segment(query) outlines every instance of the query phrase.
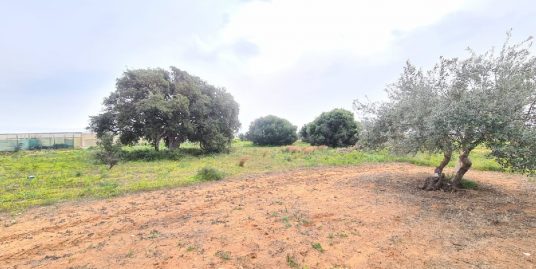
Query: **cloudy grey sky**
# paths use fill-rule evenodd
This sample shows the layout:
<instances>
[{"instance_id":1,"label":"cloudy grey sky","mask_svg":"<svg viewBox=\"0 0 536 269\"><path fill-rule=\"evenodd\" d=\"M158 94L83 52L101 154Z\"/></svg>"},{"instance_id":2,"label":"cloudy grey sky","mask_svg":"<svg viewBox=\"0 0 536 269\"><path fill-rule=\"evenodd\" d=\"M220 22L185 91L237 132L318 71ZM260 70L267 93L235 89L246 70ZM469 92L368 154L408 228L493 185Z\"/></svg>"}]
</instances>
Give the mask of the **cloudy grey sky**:
<instances>
[{"instance_id":1,"label":"cloudy grey sky","mask_svg":"<svg viewBox=\"0 0 536 269\"><path fill-rule=\"evenodd\" d=\"M325 1L303 0L246 1L160 0L151 1L125 0L62 0L0 0L0 132L83 131L90 115L99 113L103 98L114 90L115 79L126 69L176 66L202 78L213 85L228 88L240 105L240 119L245 129L254 118L270 114L285 117L298 126L308 122L320 113L338 107L352 109L352 99L367 97L375 101L385 97L383 89L397 78L406 59L422 67L429 67L441 56L464 56L468 46L480 51L503 44L506 32L512 27L514 40L518 41L536 34L536 2L529 0L510 1L494 0L419 0L397 1L340 0Z\"/></svg>"}]
</instances>

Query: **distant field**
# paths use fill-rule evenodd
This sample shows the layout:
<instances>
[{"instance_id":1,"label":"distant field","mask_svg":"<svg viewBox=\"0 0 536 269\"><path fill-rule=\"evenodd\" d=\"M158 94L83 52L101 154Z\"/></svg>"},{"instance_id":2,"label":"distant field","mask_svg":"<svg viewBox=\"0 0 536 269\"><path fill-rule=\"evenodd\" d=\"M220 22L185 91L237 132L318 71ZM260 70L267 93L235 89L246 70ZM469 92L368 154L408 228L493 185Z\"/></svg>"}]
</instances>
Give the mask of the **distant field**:
<instances>
[{"instance_id":1,"label":"distant field","mask_svg":"<svg viewBox=\"0 0 536 269\"><path fill-rule=\"evenodd\" d=\"M84 198L98 198L115 196L126 193L187 185L200 181L195 175L198 170L204 167L212 167L221 171L227 176L236 176L288 170L307 167L357 165L364 163L405 162L426 166L436 166L441 160L441 155L418 154L414 156L394 156L385 152L371 152L351 151L347 152L335 149L322 149L311 152L298 151L294 152L286 152L284 147L257 147L248 142L233 142L232 152L227 154L202 155L195 145L187 145L176 152L163 151L154 153L149 147L141 146L125 148L129 161L122 162L109 171L104 165L96 164L92 157L92 150L59 150L25 151L0 155L0 211L17 211L31 206L51 204L60 201ZM473 168L477 170L486 170L501 171L500 165L487 157L487 150L481 149L472 152ZM296 143L298 149L309 146L302 143ZM245 160L244 167L239 167L240 159ZM453 159L451 166L456 165Z\"/></svg>"}]
</instances>

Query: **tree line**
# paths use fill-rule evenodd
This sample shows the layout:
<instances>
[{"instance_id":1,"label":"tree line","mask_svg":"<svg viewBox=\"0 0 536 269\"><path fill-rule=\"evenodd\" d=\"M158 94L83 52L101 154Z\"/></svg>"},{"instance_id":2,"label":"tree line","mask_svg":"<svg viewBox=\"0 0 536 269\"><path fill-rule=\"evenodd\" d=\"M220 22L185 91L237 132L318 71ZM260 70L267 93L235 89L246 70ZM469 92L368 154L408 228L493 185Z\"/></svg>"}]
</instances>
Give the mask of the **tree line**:
<instances>
[{"instance_id":1,"label":"tree line","mask_svg":"<svg viewBox=\"0 0 536 269\"><path fill-rule=\"evenodd\" d=\"M185 141L198 142L205 152L223 152L228 151L232 140L240 127L238 117L239 107L233 96L221 88L215 87L200 79L172 66L170 71L163 69L144 69L128 70L117 80L116 89L104 101L104 110L101 114L90 117L90 129L109 147L110 137L117 136L122 145L133 145L142 140L149 141L157 152L162 141L168 149L175 150ZM326 145L336 147L349 146L356 143L358 134L358 128L352 112L340 108L329 112L323 113L314 121L304 126L308 130L300 132L302 140L315 145ZM257 145L290 145L298 139L297 128L285 119L270 115L255 120L251 124L248 131L243 137Z\"/></svg>"},{"instance_id":2,"label":"tree line","mask_svg":"<svg viewBox=\"0 0 536 269\"><path fill-rule=\"evenodd\" d=\"M352 112L340 108L325 112L299 130L287 120L273 115L259 118L252 122L247 133L240 136L258 145L288 145L294 143L298 138L313 145L326 145L332 147L357 146L364 149L388 149L395 153L440 152L444 157L435 170L435 176L430 179L423 188L431 190L458 188L464 175L471 167L470 152L481 145L491 149L491 154L504 168L529 173L536 171L536 58L531 54L532 38L516 44L511 44L508 39L497 54L493 49L481 54L471 50L467 58L442 58L429 70L423 70L407 62L399 79L387 88L388 100L381 103L366 103L354 100L354 109L361 114L361 121L357 123ZM116 89L104 101L104 109L101 114L91 117L89 129L95 132L108 148L112 148L110 137L117 137L123 145L132 145L142 140L149 141L158 152L162 140L169 150L177 149L185 141L198 142L205 152L228 152L232 141L240 126L238 118L239 106L231 94L177 68L171 66L171 70L159 69L146 69L128 70L117 80ZM454 153L458 153L459 168L451 180L444 177L443 170L451 160Z\"/></svg>"}]
</instances>

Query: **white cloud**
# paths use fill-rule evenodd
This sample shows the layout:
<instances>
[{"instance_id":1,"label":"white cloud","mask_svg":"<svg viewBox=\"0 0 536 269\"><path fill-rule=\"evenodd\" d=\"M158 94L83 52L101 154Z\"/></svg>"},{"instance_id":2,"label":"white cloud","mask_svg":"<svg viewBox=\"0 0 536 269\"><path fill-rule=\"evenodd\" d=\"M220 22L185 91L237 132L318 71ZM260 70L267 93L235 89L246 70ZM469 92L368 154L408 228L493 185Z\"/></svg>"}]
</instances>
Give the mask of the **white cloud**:
<instances>
[{"instance_id":1,"label":"white cloud","mask_svg":"<svg viewBox=\"0 0 536 269\"><path fill-rule=\"evenodd\" d=\"M78 128L87 124L88 116L100 112L102 99L114 89L115 79L127 68L166 67L174 65L206 80L213 85L227 87L241 106L240 118L245 129L252 119L269 114L282 116L299 125L311 120L321 112L337 107L351 109L351 100L367 95L374 99L382 98L384 86L397 78L405 60L410 59L419 65L432 64L440 55L451 56L463 55L465 46L470 46L480 51L501 43L506 30L513 26L515 36L534 35L534 17L536 7L531 0L517 0L513 3L499 0L405 0L399 1L347 0L199 1L164 0L158 4L126 0L121 2L92 1L85 4L65 5L65 1L39 2L15 1L0 11L0 33L4 38L0 44L0 70L3 75L0 79L0 113L8 113L20 105L20 100L37 100L25 109L27 113L14 115L0 122L0 131L39 127L33 119L39 114L42 128ZM68 105L60 105L56 99L74 100ZM44 117L42 111L50 111L52 116ZM73 116L59 119L55 114Z\"/></svg>"},{"instance_id":2,"label":"white cloud","mask_svg":"<svg viewBox=\"0 0 536 269\"><path fill-rule=\"evenodd\" d=\"M250 58L244 69L253 74L264 74L283 71L290 68L308 54L313 54L317 57L323 54L344 54L350 57L364 58L377 57L387 52L396 37L409 32L419 27L427 26L437 22L447 15L457 11L468 5L461 0L446 1L442 0L380 1L354 0L322 1L300 0L293 1L284 0L256 1L246 3L229 18L229 22L222 32L222 42L231 43L237 40L246 40L258 46L258 54Z\"/></svg>"}]
</instances>

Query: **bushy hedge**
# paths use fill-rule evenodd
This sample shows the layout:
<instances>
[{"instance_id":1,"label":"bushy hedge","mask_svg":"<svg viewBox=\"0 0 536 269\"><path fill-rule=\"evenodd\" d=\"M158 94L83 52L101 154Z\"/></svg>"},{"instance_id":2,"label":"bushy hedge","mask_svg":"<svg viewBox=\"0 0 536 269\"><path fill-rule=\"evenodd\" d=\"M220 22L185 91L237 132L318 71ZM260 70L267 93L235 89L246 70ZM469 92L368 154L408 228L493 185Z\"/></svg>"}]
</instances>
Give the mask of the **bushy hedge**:
<instances>
[{"instance_id":1,"label":"bushy hedge","mask_svg":"<svg viewBox=\"0 0 536 269\"><path fill-rule=\"evenodd\" d=\"M358 136L360 128L358 124L354 119L353 113L347 110L341 109L335 109L331 111L323 113L312 122L303 126L300 130L300 137L302 141L307 142L313 145L324 145L332 147L343 147L355 145L358 140Z\"/></svg>"},{"instance_id":2,"label":"bushy hedge","mask_svg":"<svg viewBox=\"0 0 536 269\"><path fill-rule=\"evenodd\" d=\"M246 135L246 138L252 142L257 145L271 145L276 146L285 145L289 145L295 142L298 138L296 133L297 127L291 124L288 120L284 119L271 115L263 117L257 119L251 123L249 130Z\"/></svg>"}]
</instances>

